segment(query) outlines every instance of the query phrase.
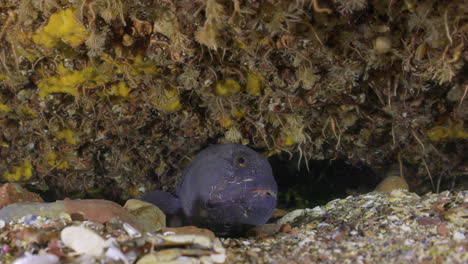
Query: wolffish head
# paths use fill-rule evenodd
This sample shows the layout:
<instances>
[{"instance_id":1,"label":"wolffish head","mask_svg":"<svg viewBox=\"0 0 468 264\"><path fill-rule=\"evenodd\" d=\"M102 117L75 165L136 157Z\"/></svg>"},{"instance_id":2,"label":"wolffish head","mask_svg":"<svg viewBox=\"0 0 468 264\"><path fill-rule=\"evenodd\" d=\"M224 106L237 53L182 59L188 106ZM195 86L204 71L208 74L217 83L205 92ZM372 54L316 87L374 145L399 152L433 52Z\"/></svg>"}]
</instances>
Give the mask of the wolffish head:
<instances>
[{"instance_id":1,"label":"wolffish head","mask_svg":"<svg viewBox=\"0 0 468 264\"><path fill-rule=\"evenodd\" d=\"M273 176L271 167L267 159L245 146L237 144L222 144L210 147L204 150L198 155L184 174L184 179L178 192L185 215L191 217L196 224L213 228L218 226L227 229L238 229L242 226L264 224L270 217L276 205L277 184Z\"/></svg>"}]
</instances>

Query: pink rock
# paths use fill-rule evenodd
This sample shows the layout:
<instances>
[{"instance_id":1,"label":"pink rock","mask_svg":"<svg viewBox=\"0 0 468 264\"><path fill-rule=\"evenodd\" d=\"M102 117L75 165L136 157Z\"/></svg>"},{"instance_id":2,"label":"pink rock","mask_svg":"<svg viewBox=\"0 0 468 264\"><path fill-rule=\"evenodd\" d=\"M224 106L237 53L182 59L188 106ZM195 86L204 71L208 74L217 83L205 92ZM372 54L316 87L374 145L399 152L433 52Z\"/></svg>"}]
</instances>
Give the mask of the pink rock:
<instances>
[{"instance_id":1,"label":"pink rock","mask_svg":"<svg viewBox=\"0 0 468 264\"><path fill-rule=\"evenodd\" d=\"M12 204L1 209L0 210L0 219L3 219L5 222L16 221L27 215L35 215L53 218L59 218L64 213L65 213L80 220L88 220L103 223L112 222L115 220L119 220L127 223L140 231L146 231L138 222L137 218L117 203L111 201L87 199L88 200L66 200L49 203L41 203L37 202L33 203L20 203Z\"/></svg>"},{"instance_id":2,"label":"pink rock","mask_svg":"<svg viewBox=\"0 0 468 264\"><path fill-rule=\"evenodd\" d=\"M65 212L70 215L74 215L78 214L82 216L84 220L94 221L102 223L111 222L115 219L125 222L142 231L142 229L135 216L134 216L120 205L114 202L106 200L96 199L87 199L85 200L66 200L62 201L65 208Z\"/></svg>"},{"instance_id":3,"label":"pink rock","mask_svg":"<svg viewBox=\"0 0 468 264\"><path fill-rule=\"evenodd\" d=\"M37 194L28 191L22 187L18 184L14 183L5 183L0 188L0 209L10 204L18 203L23 202L43 202L43 199Z\"/></svg>"}]
</instances>

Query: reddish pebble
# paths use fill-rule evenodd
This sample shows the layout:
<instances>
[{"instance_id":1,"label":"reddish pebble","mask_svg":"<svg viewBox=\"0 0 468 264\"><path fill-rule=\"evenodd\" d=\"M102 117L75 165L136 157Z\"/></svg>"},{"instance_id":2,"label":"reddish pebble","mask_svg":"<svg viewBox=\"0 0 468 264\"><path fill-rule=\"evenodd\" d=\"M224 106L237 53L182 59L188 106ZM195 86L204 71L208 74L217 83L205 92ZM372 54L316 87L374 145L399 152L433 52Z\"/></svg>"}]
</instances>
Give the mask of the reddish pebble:
<instances>
[{"instance_id":1,"label":"reddish pebble","mask_svg":"<svg viewBox=\"0 0 468 264\"><path fill-rule=\"evenodd\" d=\"M55 255L60 257L65 256L58 242L58 239L56 238L54 239L52 239L48 244L48 252Z\"/></svg>"},{"instance_id":2,"label":"reddish pebble","mask_svg":"<svg viewBox=\"0 0 468 264\"><path fill-rule=\"evenodd\" d=\"M437 217L417 217L416 220L418 223L418 224L426 226L435 225L437 225L441 223L441 220Z\"/></svg>"},{"instance_id":3,"label":"reddish pebble","mask_svg":"<svg viewBox=\"0 0 468 264\"><path fill-rule=\"evenodd\" d=\"M281 226L280 231L280 232L287 233L291 232L292 229L290 225L289 224L285 224Z\"/></svg>"},{"instance_id":4,"label":"reddish pebble","mask_svg":"<svg viewBox=\"0 0 468 264\"><path fill-rule=\"evenodd\" d=\"M446 223L442 223L437 226L437 231L439 235L446 236L450 235L450 230Z\"/></svg>"}]
</instances>

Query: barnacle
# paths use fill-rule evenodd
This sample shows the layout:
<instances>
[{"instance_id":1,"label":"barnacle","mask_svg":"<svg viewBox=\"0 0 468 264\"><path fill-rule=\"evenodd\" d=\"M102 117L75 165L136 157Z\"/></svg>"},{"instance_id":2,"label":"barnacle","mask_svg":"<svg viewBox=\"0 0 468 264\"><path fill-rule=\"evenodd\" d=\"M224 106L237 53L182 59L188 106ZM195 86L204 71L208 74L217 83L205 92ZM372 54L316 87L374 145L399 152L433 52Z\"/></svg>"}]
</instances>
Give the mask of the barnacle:
<instances>
[{"instance_id":1,"label":"barnacle","mask_svg":"<svg viewBox=\"0 0 468 264\"><path fill-rule=\"evenodd\" d=\"M75 47L81 44L85 41L88 36L86 29L82 24L77 21L73 14L74 10L72 9L66 9L53 14L49 19L48 24L44 27L37 30L33 37L34 42L46 48L51 49L57 47L58 43L64 42L73 47Z\"/></svg>"},{"instance_id":2,"label":"barnacle","mask_svg":"<svg viewBox=\"0 0 468 264\"><path fill-rule=\"evenodd\" d=\"M346 14L350 14L356 11L359 11L364 9L367 5L367 0L334 0L334 1L338 6L338 10L342 13Z\"/></svg>"},{"instance_id":3,"label":"barnacle","mask_svg":"<svg viewBox=\"0 0 468 264\"><path fill-rule=\"evenodd\" d=\"M219 34L215 24L211 23L205 22L204 26L199 29L195 34L195 38L199 43L204 45L211 49L216 50L219 46L220 45L219 40Z\"/></svg>"},{"instance_id":4,"label":"barnacle","mask_svg":"<svg viewBox=\"0 0 468 264\"><path fill-rule=\"evenodd\" d=\"M124 11L124 6L122 1L120 0L112 0L114 1L104 0L106 1L100 0L102 1L97 1L97 3L95 9L98 10L98 14L106 21L106 23L110 24L112 20L118 17L125 26L126 22L125 24Z\"/></svg>"},{"instance_id":5,"label":"barnacle","mask_svg":"<svg viewBox=\"0 0 468 264\"><path fill-rule=\"evenodd\" d=\"M207 18L204 24L195 34L195 38L199 43L204 45L211 49L215 50L220 46L219 33L220 27L223 22L223 18L225 17L224 12L224 7L215 0L207 0L205 10Z\"/></svg>"},{"instance_id":6,"label":"barnacle","mask_svg":"<svg viewBox=\"0 0 468 264\"><path fill-rule=\"evenodd\" d=\"M177 51L181 51L185 49L185 44L188 40L188 37L183 34L180 30L179 22L178 22L177 18L174 13L169 11L170 10L166 10L158 15L154 23L154 30L166 36L170 39L174 49Z\"/></svg>"},{"instance_id":7,"label":"barnacle","mask_svg":"<svg viewBox=\"0 0 468 264\"><path fill-rule=\"evenodd\" d=\"M29 180L32 176L33 175L32 170L32 165L30 161L24 161L21 165L13 167L12 171L11 172L7 171L4 172L4 180L8 181L9 182L21 181L25 181Z\"/></svg>"},{"instance_id":8,"label":"barnacle","mask_svg":"<svg viewBox=\"0 0 468 264\"><path fill-rule=\"evenodd\" d=\"M304 125L304 120L300 117L291 115L286 118L286 123L281 129L279 141L280 145L287 146L291 146L295 144L302 144L306 142L307 136L304 131L305 126Z\"/></svg>"},{"instance_id":9,"label":"barnacle","mask_svg":"<svg viewBox=\"0 0 468 264\"><path fill-rule=\"evenodd\" d=\"M103 54L104 50L104 46L106 41L106 35L108 34L109 30L107 27L100 32L92 31L89 36L85 43L88 49L88 56L93 57L99 56Z\"/></svg>"},{"instance_id":10,"label":"barnacle","mask_svg":"<svg viewBox=\"0 0 468 264\"><path fill-rule=\"evenodd\" d=\"M225 133L224 139L225 137L226 142L237 143L241 142L243 138L242 135L241 131L235 126L231 126Z\"/></svg>"},{"instance_id":11,"label":"barnacle","mask_svg":"<svg viewBox=\"0 0 468 264\"><path fill-rule=\"evenodd\" d=\"M302 82L302 88L308 90L312 89L315 84L319 81L320 77L320 75L316 74L316 70L314 68L310 67L303 66L299 68L299 69L296 73L298 81Z\"/></svg>"},{"instance_id":12,"label":"barnacle","mask_svg":"<svg viewBox=\"0 0 468 264\"><path fill-rule=\"evenodd\" d=\"M290 5L280 0L276 5L269 5L262 10L263 14L262 18L264 19L267 28L271 36L275 35L282 32L290 32L293 25L300 22L303 11L299 8L293 5Z\"/></svg>"}]
</instances>

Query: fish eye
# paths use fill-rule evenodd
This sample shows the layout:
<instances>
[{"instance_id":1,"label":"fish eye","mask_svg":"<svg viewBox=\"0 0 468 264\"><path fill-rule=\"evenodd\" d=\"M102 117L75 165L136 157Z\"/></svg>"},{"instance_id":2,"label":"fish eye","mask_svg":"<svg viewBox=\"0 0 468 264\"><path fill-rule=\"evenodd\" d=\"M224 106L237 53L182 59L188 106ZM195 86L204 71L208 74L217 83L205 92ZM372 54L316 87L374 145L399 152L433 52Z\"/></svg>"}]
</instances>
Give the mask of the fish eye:
<instances>
[{"instance_id":1,"label":"fish eye","mask_svg":"<svg viewBox=\"0 0 468 264\"><path fill-rule=\"evenodd\" d=\"M238 167L245 167L247 164L247 157L244 155L240 154L240 155L235 156L234 161L235 165Z\"/></svg>"}]
</instances>

